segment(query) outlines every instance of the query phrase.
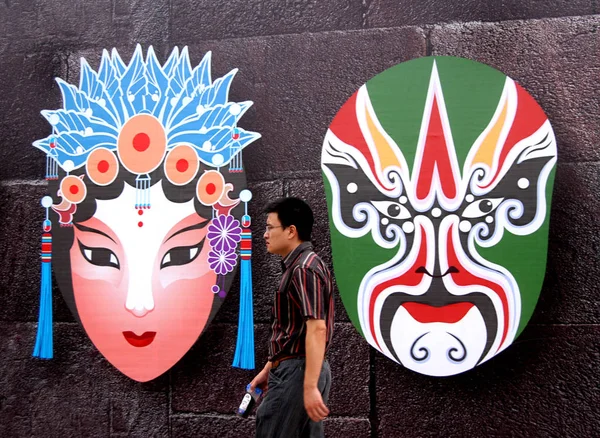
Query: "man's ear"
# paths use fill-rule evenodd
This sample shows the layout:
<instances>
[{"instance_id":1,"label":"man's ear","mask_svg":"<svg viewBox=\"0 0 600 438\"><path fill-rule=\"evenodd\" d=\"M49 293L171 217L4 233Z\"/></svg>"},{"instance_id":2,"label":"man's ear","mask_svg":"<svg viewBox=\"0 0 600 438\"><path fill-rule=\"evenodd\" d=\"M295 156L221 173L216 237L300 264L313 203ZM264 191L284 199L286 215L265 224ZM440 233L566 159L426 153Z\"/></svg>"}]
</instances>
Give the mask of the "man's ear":
<instances>
[{"instance_id":1,"label":"man's ear","mask_svg":"<svg viewBox=\"0 0 600 438\"><path fill-rule=\"evenodd\" d=\"M289 237L287 238L292 239L298 235L296 226L295 225L291 225L286 228L290 231Z\"/></svg>"}]
</instances>

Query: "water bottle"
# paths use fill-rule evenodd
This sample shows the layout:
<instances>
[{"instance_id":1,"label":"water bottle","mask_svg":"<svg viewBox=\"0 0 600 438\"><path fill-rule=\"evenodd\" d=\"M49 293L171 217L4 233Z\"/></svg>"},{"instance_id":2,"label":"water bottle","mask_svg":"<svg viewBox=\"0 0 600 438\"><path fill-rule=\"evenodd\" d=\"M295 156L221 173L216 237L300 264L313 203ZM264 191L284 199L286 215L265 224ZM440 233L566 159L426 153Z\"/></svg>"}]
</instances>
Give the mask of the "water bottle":
<instances>
[{"instance_id":1,"label":"water bottle","mask_svg":"<svg viewBox=\"0 0 600 438\"><path fill-rule=\"evenodd\" d=\"M246 392L243 398L237 411L237 415L246 418L262 395L263 391L258 387L251 391L250 383L246 387Z\"/></svg>"}]
</instances>

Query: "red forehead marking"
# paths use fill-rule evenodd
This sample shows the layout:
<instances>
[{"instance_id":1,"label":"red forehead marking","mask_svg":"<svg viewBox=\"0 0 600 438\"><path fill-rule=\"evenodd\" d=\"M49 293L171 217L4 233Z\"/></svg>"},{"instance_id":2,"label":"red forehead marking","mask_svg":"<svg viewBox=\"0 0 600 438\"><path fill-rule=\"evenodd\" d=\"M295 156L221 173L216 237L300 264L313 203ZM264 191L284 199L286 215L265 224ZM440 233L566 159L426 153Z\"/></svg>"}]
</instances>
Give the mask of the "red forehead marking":
<instances>
[{"instance_id":1,"label":"red forehead marking","mask_svg":"<svg viewBox=\"0 0 600 438\"><path fill-rule=\"evenodd\" d=\"M448 142L445 136L443 128L439 109L437 96L434 96L430 116L425 143L423 148L421 166L418 170L418 178L416 188L416 192L417 198L421 200L426 198L430 193L435 171L439 175L442 191L447 199L451 199L455 198L457 191L455 176L453 175Z\"/></svg>"}]
</instances>

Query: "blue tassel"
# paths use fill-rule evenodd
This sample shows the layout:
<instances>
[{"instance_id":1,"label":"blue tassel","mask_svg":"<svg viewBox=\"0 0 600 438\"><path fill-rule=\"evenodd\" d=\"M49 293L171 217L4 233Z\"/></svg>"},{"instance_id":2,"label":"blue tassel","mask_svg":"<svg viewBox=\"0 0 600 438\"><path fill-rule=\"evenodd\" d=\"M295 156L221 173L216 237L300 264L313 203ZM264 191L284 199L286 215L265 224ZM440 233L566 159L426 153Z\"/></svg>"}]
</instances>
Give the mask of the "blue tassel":
<instances>
[{"instance_id":1,"label":"blue tassel","mask_svg":"<svg viewBox=\"0 0 600 438\"><path fill-rule=\"evenodd\" d=\"M251 231L245 228L242 233L241 249L240 253L241 263L240 305L236 349L232 366L244 369L255 369L254 340L253 306L252 293L251 252Z\"/></svg>"},{"instance_id":2,"label":"blue tassel","mask_svg":"<svg viewBox=\"0 0 600 438\"><path fill-rule=\"evenodd\" d=\"M51 253L52 239L51 234L45 233L42 237L42 264L41 275L40 304L36 342L34 348L33 357L44 359L52 359L53 357L52 304L52 290L51 267Z\"/></svg>"}]
</instances>

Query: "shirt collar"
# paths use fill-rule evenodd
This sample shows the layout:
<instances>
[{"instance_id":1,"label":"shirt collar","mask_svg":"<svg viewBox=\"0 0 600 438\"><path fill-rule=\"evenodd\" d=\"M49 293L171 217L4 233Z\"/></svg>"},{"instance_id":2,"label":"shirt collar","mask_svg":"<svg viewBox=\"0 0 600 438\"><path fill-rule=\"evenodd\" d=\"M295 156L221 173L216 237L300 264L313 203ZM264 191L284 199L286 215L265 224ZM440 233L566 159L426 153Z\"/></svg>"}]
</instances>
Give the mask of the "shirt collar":
<instances>
[{"instance_id":1,"label":"shirt collar","mask_svg":"<svg viewBox=\"0 0 600 438\"><path fill-rule=\"evenodd\" d=\"M300 254L306 250L312 250L313 246L310 242L303 242L296 247L296 248L283 258L281 265L283 271L287 270L294 262Z\"/></svg>"}]
</instances>

